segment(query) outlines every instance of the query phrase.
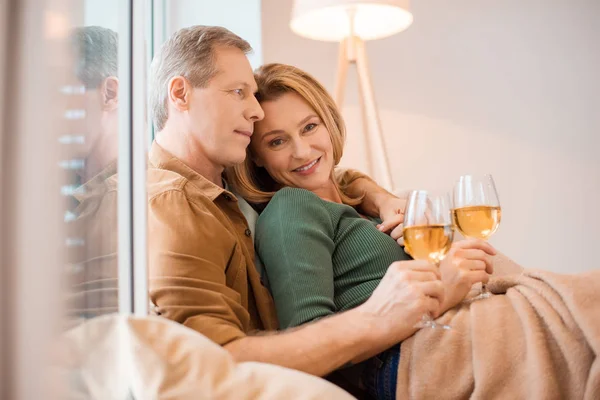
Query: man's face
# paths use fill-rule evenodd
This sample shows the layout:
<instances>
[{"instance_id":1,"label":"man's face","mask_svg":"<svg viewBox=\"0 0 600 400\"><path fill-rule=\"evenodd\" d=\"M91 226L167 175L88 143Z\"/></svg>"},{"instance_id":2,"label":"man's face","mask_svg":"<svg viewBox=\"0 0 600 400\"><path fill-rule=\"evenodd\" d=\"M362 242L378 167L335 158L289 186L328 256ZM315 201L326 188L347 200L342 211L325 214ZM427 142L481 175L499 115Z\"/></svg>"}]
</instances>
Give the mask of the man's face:
<instances>
[{"instance_id":1,"label":"man's face","mask_svg":"<svg viewBox=\"0 0 600 400\"><path fill-rule=\"evenodd\" d=\"M218 72L210 81L207 87L201 88L193 88L190 94L190 104L187 115L187 125L198 148L212 164L221 167L229 167L243 162L246 155L246 149L249 144L253 129L254 122L262 119L264 114L254 95L257 89L252 70L246 55L239 49L231 47L217 47L215 51L215 65Z\"/></svg>"},{"instance_id":2,"label":"man's face","mask_svg":"<svg viewBox=\"0 0 600 400\"><path fill-rule=\"evenodd\" d=\"M105 79L97 88L87 89L84 95L84 108L86 113L84 130L85 134L85 151L84 158L96 151L101 150L106 150L106 143L100 143L103 141L116 141L118 132L118 79L112 76ZM116 158L118 154L102 155L106 158ZM105 147L99 150L98 146Z\"/></svg>"},{"instance_id":3,"label":"man's face","mask_svg":"<svg viewBox=\"0 0 600 400\"><path fill-rule=\"evenodd\" d=\"M84 96L84 107L86 114L84 122L85 126L84 130L85 134L85 152L84 157L88 157L92 152L94 148L98 145L99 140L102 135L102 127L103 113L101 89L99 88L94 88L92 89L86 89Z\"/></svg>"},{"instance_id":4,"label":"man's face","mask_svg":"<svg viewBox=\"0 0 600 400\"><path fill-rule=\"evenodd\" d=\"M101 157L106 159L111 158L116 158L118 154L98 154L98 152L104 152L111 146L107 146L109 141L117 142L118 126L118 79L114 77L107 77L98 87L92 88L86 88L85 93L81 96L74 98L75 101L70 108L85 111L85 116L81 119L77 119L72 121L74 132L83 135L84 139L83 143L70 146L71 155L78 158Z\"/></svg>"}]
</instances>

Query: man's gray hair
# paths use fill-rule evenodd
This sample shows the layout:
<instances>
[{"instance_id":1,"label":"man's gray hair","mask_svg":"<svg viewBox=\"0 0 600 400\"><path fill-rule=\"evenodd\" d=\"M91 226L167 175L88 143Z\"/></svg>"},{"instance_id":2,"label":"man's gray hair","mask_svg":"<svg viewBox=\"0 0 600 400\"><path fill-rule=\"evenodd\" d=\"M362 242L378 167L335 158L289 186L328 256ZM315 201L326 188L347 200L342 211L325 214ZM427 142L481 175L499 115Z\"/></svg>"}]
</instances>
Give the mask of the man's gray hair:
<instances>
[{"instance_id":1,"label":"man's gray hair","mask_svg":"<svg viewBox=\"0 0 600 400\"><path fill-rule=\"evenodd\" d=\"M236 47L245 53L249 53L252 49L249 43L225 28L214 26L192 26L178 31L167 40L153 59L150 70L149 89L149 105L152 118L157 130L161 131L164 127L168 118L168 84L173 77L181 76L188 80L193 87L206 87L211 79L217 72L215 65L215 47L220 46Z\"/></svg>"},{"instance_id":2,"label":"man's gray hair","mask_svg":"<svg viewBox=\"0 0 600 400\"><path fill-rule=\"evenodd\" d=\"M75 74L87 89L95 89L107 78L111 76L118 77L118 37L117 33L107 28L96 26L88 26L75 29L71 37L71 41L76 53Z\"/></svg>"}]
</instances>

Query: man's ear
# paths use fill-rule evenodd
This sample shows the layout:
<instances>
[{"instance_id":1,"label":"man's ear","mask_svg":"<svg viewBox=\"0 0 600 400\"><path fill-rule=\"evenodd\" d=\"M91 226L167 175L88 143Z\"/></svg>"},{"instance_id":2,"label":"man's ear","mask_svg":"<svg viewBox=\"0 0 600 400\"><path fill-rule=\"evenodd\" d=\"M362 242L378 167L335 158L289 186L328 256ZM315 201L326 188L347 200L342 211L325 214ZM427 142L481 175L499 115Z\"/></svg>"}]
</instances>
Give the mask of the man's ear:
<instances>
[{"instance_id":1,"label":"man's ear","mask_svg":"<svg viewBox=\"0 0 600 400\"><path fill-rule=\"evenodd\" d=\"M180 111L185 111L189 109L190 91L191 87L188 81L184 77L180 76L176 76L169 81L168 88L169 101Z\"/></svg>"},{"instance_id":2,"label":"man's ear","mask_svg":"<svg viewBox=\"0 0 600 400\"><path fill-rule=\"evenodd\" d=\"M103 81L101 89L102 101L103 109L109 111L116 110L118 107L119 96L118 98L119 91L119 79L113 76L110 76Z\"/></svg>"}]
</instances>

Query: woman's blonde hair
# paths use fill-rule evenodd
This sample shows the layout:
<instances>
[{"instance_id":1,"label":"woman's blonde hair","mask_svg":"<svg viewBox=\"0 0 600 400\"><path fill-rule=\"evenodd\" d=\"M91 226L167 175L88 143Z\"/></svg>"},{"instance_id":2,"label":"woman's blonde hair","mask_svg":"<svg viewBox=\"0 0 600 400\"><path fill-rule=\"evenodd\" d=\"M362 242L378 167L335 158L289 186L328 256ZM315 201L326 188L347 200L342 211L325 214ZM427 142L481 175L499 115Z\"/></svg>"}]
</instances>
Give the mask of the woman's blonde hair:
<instances>
[{"instance_id":1,"label":"woman's blonde hair","mask_svg":"<svg viewBox=\"0 0 600 400\"><path fill-rule=\"evenodd\" d=\"M307 73L293 66L275 63L265 65L254 71L258 89L256 96L260 103L276 100L286 93L295 93L305 100L316 113L329 133L333 149L334 166L337 166L342 156L346 132L345 125L341 114L332 98L318 81ZM251 146L248 146L246 160L241 164L228 169L227 178L235 191L251 203L258 204L267 203L282 186L274 180L263 167L259 167L255 164ZM349 195L346 189L349 184L360 176L360 174L346 174L342 180L332 170L332 178L344 203L353 206L360 204L364 195L357 198Z\"/></svg>"}]
</instances>

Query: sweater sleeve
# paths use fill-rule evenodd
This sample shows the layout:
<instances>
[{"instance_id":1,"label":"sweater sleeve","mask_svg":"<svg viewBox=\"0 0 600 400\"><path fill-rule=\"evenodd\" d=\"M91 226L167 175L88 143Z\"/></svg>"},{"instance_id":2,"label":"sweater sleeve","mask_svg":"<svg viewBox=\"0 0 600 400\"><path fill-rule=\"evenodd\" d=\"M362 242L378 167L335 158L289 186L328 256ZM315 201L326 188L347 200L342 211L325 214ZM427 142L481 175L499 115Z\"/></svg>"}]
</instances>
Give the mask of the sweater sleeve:
<instances>
[{"instance_id":1,"label":"sweater sleeve","mask_svg":"<svg viewBox=\"0 0 600 400\"><path fill-rule=\"evenodd\" d=\"M332 260L334 249L334 225L323 200L311 192L303 189L285 188L277 193L260 216L257 226L256 247L265 267L281 327L286 328L297 326L307 322L333 314L336 310L334 303L334 286Z\"/></svg>"}]
</instances>

